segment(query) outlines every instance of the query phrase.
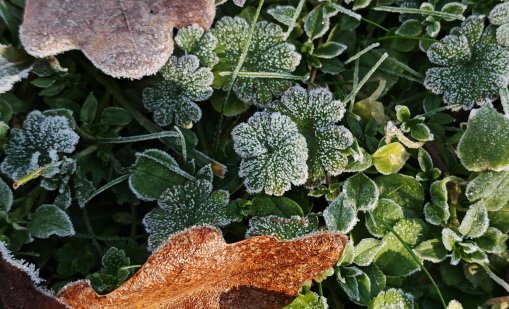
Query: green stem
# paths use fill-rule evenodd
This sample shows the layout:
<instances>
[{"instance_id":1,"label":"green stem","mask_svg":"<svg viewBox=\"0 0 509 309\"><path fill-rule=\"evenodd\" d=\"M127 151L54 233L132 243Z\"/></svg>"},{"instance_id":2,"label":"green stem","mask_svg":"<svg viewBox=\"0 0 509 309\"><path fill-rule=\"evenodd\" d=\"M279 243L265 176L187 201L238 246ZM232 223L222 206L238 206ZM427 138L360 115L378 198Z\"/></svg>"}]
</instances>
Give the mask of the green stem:
<instances>
[{"instance_id":1,"label":"green stem","mask_svg":"<svg viewBox=\"0 0 509 309\"><path fill-rule=\"evenodd\" d=\"M140 135L124 137L104 138L98 138L97 141L98 143L113 144L130 143L143 141L155 139L159 139L167 137L178 137L178 134L172 131L164 131L160 132L141 135Z\"/></svg>"},{"instance_id":2,"label":"green stem","mask_svg":"<svg viewBox=\"0 0 509 309\"><path fill-rule=\"evenodd\" d=\"M358 93L360 90L369 79L388 56L388 54L384 53L380 59L377 62L368 72L360 82L352 91L343 101L343 102L347 102L355 98Z\"/></svg>"},{"instance_id":3,"label":"green stem","mask_svg":"<svg viewBox=\"0 0 509 309\"><path fill-rule=\"evenodd\" d=\"M85 205L91 200L98 195L110 188L128 179L130 175L131 174L125 174L127 175L123 175L111 181L110 182L91 193L89 197L83 202L83 205Z\"/></svg>"},{"instance_id":4,"label":"green stem","mask_svg":"<svg viewBox=\"0 0 509 309\"><path fill-rule=\"evenodd\" d=\"M502 287L508 292L509 292L509 284L501 278L496 275L489 267L488 265L483 264L479 264L486 272L491 279L493 280Z\"/></svg>"},{"instance_id":5,"label":"green stem","mask_svg":"<svg viewBox=\"0 0 509 309\"><path fill-rule=\"evenodd\" d=\"M285 32L284 37L285 41L287 39L293 30L295 28L298 17L299 17L304 5L306 1L307 0L300 0L297 7L295 12L293 16L292 15L292 20L290 25L287 31Z\"/></svg>"},{"instance_id":6,"label":"green stem","mask_svg":"<svg viewBox=\"0 0 509 309\"><path fill-rule=\"evenodd\" d=\"M438 40L432 38L424 37L405 36L395 35L391 35L382 37L376 39L376 41L381 41L393 39L399 39L416 40L429 41L433 42L437 42Z\"/></svg>"},{"instance_id":7,"label":"green stem","mask_svg":"<svg viewBox=\"0 0 509 309\"><path fill-rule=\"evenodd\" d=\"M257 72L239 71L236 77L255 78L278 79L284 79L291 80L304 81L308 79L310 77L307 75L301 76L291 75L293 74L288 74L273 72ZM234 72L230 71L223 71L218 73L221 76L233 76Z\"/></svg>"},{"instance_id":8,"label":"green stem","mask_svg":"<svg viewBox=\"0 0 509 309\"><path fill-rule=\"evenodd\" d=\"M377 42L370 45L362 50L358 52L353 56L344 62L345 65L360 58L363 55L374 48L376 48L380 46L380 43Z\"/></svg>"},{"instance_id":9,"label":"green stem","mask_svg":"<svg viewBox=\"0 0 509 309\"><path fill-rule=\"evenodd\" d=\"M376 11L379 11L395 13L406 14L416 14L426 16L433 16L446 19L453 19L462 21L466 18L460 14L453 14L439 11L410 8L399 7L383 6L372 8Z\"/></svg>"},{"instance_id":10,"label":"green stem","mask_svg":"<svg viewBox=\"0 0 509 309\"><path fill-rule=\"evenodd\" d=\"M320 282L318 283L317 284L318 288L319 296L323 297L323 290L322 283Z\"/></svg>"}]
</instances>

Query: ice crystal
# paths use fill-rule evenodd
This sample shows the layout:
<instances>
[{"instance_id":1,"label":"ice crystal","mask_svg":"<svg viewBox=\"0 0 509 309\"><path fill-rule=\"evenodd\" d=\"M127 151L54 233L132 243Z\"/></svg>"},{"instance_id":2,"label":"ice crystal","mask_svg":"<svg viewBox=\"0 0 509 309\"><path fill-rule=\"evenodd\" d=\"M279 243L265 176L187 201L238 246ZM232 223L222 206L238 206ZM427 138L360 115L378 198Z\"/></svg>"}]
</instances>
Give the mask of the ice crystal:
<instances>
[{"instance_id":1,"label":"ice crystal","mask_svg":"<svg viewBox=\"0 0 509 309\"><path fill-rule=\"evenodd\" d=\"M194 24L191 26L186 28L180 29L178 33L175 37L175 41L178 46L187 53L196 55L199 58L201 66L212 67L219 61L214 51L217 45L217 39L210 31L206 31L198 25Z\"/></svg>"},{"instance_id":2,"label":"ice crystal","mask_svg":"<svg viewBox=\"0 0 509 309\"><path fill-rule=\"evenodd\" d=\"M301 57L295 50L294 46L286 42L284 33L280 26L269 22L261 21L256 24L246 57L241 70L245 72L274 73L287 74L295 70L300 61ZM214 67L216 77L214 81L214 86L227 89L231 81L231 75L222 76L221 72L234 72L243 51L249 31L249 23L241 17L223 17L212 31L219 41L216 51L219 57L219 64ZM258 105L265 105L272 100L273 95L279 95L291 86L291 81L281 78L253 78L240 76L234 81L233 90L239 99L246 103L252 103Z\"/></svg>"},{"instance_id":3,"label":"ice crystal","mask_svg":"<svg viewBox=\"0 0 509 309\"><path fill-rule=\"evenodd\" d=\"M58 153L72 153L75 149L76 144L78 143L79 137L73 130L67 117L57 115L47 116L48 112L33 111L29 113L21 129L12 129L9 141L4 147L6 157L1 165L1 171L14 180L19 179L38 168L59 160Z\"/></svg>"},{"instance_id":4,"label":"ice crystal","mask_svg":"<svg viewBox=\"0 0 509 309\"><path fill-rule=\"evenodd\" d=\"M308 166L309 184L317 183L325 179L327 174L334 175L338 175L344 171L348 163L348 158L341 152L353 144L354 139L350 131L343 126L337 124L343 117L345 110L343 103L338 100L334 100L332 93L328 90L324 88L314 88L309 93L303 88L299 86L294 86L286 91L282 96L281 101L277 101L272 104L268 110L274 110L291 118L297 125L298 130L306 139L309 151Z\"/></svg>"},{"instance_id":5,"label":"ice crystal","mask_svg":"<svg viewBox=\"0 0 509 309\"><path fill-rule=\"evenodd\" d=\"M311 215L307 217L296 216L292 216L289 218L284 218L272 215L271 216L261 217L254 217L249 220L249 228L246 234L246 238L263 235L271 235L281 239L292 239L307 235L318 230L318 220L317 216L313 216Z\"/></svg>"},{"instance_id":6,"label":"ice crystal","mask_svg":"<svg viewBox=\"0 0 509 309\"><path fill-rule=\"evenodd\" d=\"M229 196L228 192L223 190L213 191L212 183L205 179L192 180L183 185L176 185L171 187L164 191L158 201L159 207L155 208L144 217L143 223L149 234L148 244L149 250L153 251L171 235L176 232L181 231L189 227L197 225L211 225L220 227L228 224L233 221L239 218L227 207L229 202Z\"/></svg>"},{"instance_id":7,"label":"ice crystal","mask_svg":"<svg viewBox=\"0 0 509 309\"><path fill-rule=\"evenodd\" d=\"M436 94L443 94L443 101L447 104L461 104L464 109L468 110L477 105L485 105L497 98L499 88L508 86L509 78L509 49L497 44L496 33L494 27L489 27L484 31L484 21L482 17L472 16L463 23L461 28L453 30L451 35L447 36L439 42L433 44L428 51L428 57L431 62L439 66L429 69L426 73L424 84L427 89Z\"/></svg>"},{"instance_id":8,"label":"ice crystal","mask_svg":"<svg viewBox=\"0 0 509 309\"><path fill-rule=\"evenodd\" d=\"M179 58L173 56L163 68L160 72L164 80L157 82L151 87L145 89L143 93L143 101L146 108L154 113L153 118L156 123L162 126L166 126L173 123L179 126L187 127L191 127L193 123L199 121L201 117L201 110L195 102L203 101L209 98L212 94L212 86L213 75L209 67L200 67L200 61L196 55L186 55Z\"/></svg>"},{"instance_id":9,"label":"ice crystal","mask_svg":"<svg viewBox=\"0 0 509 309\"><path fill-rule=\"evenodd\" d=\"M244 184L248 192L255 193L263 191L270 195L281 195L291 188L291 184L296 185L304 184L308 176L306 162L308 158L308 151L305 138L298 130L297 125L287 116L277 113L257 112L248 121L237 126L232 133L235 151L242 159L239 172L240 177L244 178Z\"/></svg>"}]
</instances>

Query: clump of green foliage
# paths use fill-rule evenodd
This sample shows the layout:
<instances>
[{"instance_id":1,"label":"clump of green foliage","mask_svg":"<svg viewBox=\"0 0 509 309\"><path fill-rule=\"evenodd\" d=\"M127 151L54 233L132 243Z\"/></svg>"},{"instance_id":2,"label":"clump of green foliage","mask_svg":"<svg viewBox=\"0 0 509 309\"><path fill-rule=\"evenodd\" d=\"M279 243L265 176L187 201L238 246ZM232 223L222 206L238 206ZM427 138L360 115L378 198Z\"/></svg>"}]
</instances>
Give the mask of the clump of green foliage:
<instances>
[{"instance_id":1,"label":"clump of green foliage","mask_svg":"<svg viewBox=\"0 0 509 309\"><path fill-rule=\"evenodd\" d=\"M111 292L128 278L169 235L197 224L220 227L230 242L264 234L288 240L324 230L343 232L350 238L341 258L334 267L304 287L290 308L333 308L361 306L372 308L474 308L494 304L493 298L509 294L508 274L509 198L509 2L494 0L345 0L303 0L245 1L217 1L217 18L208 31L194 25L176 32L174 53L158 74L136 81L114 79L99 72L77 51L45 59L33 59L25 54L17 36L24 1L4 0L0 7L0 238L14 255L24 255L40 267L49 287L55 291L75 279L88 278L99 293Z\"/></svg>"}]
</instances>

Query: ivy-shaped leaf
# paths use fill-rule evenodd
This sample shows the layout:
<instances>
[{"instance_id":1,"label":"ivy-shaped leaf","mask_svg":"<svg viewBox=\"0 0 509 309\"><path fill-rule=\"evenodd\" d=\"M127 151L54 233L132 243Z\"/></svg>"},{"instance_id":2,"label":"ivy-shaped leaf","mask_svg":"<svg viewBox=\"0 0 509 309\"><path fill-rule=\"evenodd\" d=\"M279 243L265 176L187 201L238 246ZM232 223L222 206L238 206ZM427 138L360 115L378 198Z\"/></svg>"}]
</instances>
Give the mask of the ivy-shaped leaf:
<instances>
[{"instance_id":1,"label":"ivy-shaped leaf","mask_svg":"<svg viewBox=\"0 0 509 309\"><path fill-rule=\"evenodd\" d=\"M143 92L143 101L146 108L154 113L153 118L155 122L161 126L166 126L172 123L176 125L188 128L192 127L192 124L200 120L202 115L201 110L195 102L204 101L211 97L213 92L212 87L213 75L209 67L200 67L200 61L196 55L186 55L179 58L172 56L160 72L164 80L155 83L152 87L146 88Z\"/></svg>"},{"instance_id":2,"label":"ivy-shaped leaf","mask_svg":"<svg viewBox=\"0 0 509 309\"><path fill-rule=\"evenodd\" d=\"M489 170L498 171L509 169L509 119L491 107L485 107L471 111L467 125L467 128L460 141L457 148L458 157L466 168L470 171L485 171Z\"/></svg>"},{"instance_id":3,"label":"ivy-shaped leaf","mask_svg":"<svg viewBox=\"0 0 509 309\"><path fill-rule=\"evenodd\" d=\"M217 40L213 34L209 31L206 31L197 24L193 24L192 26L180 29L178 33L175 37L175 43L187 54L194 54L199 58L201 66L208 67L213 67L219 60L215 53L215 51L217 44Z\"/></svg>"},{"instance_id":4,"label":"ivy-shaped leaf","mask_svg":"<svg viewBox=\"0 0 509 309\"><path fill-rule=\"evenodd\" d=\"M239 172L240 177L244 178L244 184L248 193L257 193L263 191L270 195L281 195L290 189L291 185L303 185L308 177L306 162L309 156L305 138L299 132L295 123L287 116L276 113L258 112L248 119L248 123L243 123L234 128L232 135L235 151L242 159Z\"/></svg>"},{"instance_id":5,"label":"ivy-shaped leaf","mask_svg":"<svg viewBox=\"0 0 509 309\"><path fill-rule=\"evenodd\" d=\"M198 179L186 182L184 185L175 185L164 191L158 201L159 207L155 208L144 217L143 222L146 229L149 234L148 245L149 250L153 251L158 247L171 235L177 232L196 225L210 225L221 227L240 219L228 206L229 200L229 193L223 190L213 191L212 183L208 180L204 179Z\"/></svg>"},{"instance_id":6,"label":"ivy-shaped leaf","mask_svg":"<svg viewBox=\"0 0 509 309\"><path fill-rule=\"evenodd\" d=\"M307 165L309 178L308 183L315 184L325 179L327 174L332 175L338 175L344 171L348 163L348 158L341 152L353 144L354 140L352 133L343 126L337 124L343 117L345 110L343 103L338 100L334 100L332 93L328 90L324 88L314 88L309 93L303 88L299 86L294 86L286 91L281 98L281 101L274 101L268 109L276 111L291 118L297 125L298 130L306 138L309 154Z\"/></svg>"},{"instance_id":7,"label":"ivy-shaped leaf","mask_svg":"<svg viewBox=\"0 0 509 309\"><path fill-rule=\"evenodd\" d=\"M499 88L507 87L509 80L509 49L502 46L497 43L495 28L489 27L483 32L484 26L484 21L483 17L472 16L463 23L462 27L440 41L431 45L428 51L428 56L431 62L439 66L429 69L426 73L424 84L427 89L436 94L443 94L443 100L447 105L458 104L467 111L477 105L484 105L491 102L498 97Z\"/></svg>"},{"instance_id":8,"label":"ivy-shaped leaf","mask_svg":"<svg viewBox=\"0 0 509 309\"><path fill-rule=\"evenodd\" d=\"M242 67L242 72L253 72L273 74L287 74L293 72L300 62L301 56L295 51L295 47L285 41L285 36L280 26L272 23L261 21L256 24L244 63ZM220 61L214 68L214 86L228 90L231 82L231 73L234 72L248 38L249 24L245 19L238 17L225 17L217 22L212 32L219 39L216 51ZM264 105L270 102L275 95L279 95L291 86L291 81L283 78L254 78L238 75L232 89L239 99L248 104ZM225 76L223 72L230 74Z\"/></svg>"},{"instance_id":9,"label":"ivy-shaped leaf","mask_svg":"<svg viewBox=\"0 0 509 309\"><path fill-rule=\"evenodd\" d=\"M2 172L9 176L13 181L19 179L39 168L56 161L59 159L58 154L63 153L69 154L73 152L80 137L73 130L67 117L55 115L48 115L53 110L49 110L43 113L39 111L33 111L28 114L23 124L23 129L12 129L9 141L4 147L6 157L0 167Z\"/></svg>"},{"instance_id":10,"label":"ivy-shaped leaf","mask_svg":"<svg viewBox=\"0 0 509 309\"><path fill-rule=\"evenodd\" d=\"M32 236L40 238L47 238L52 235L56 235L62 237L71 236L75 234L75 230L69 217L65 212L55 205L42 205L36 210L31 219L28 228Z\"/></svg>"},{"instance_id":11,"label":"ivy-shaped leaf","mask_svg":"<svg viewBox=\"0 0 509 309\"><path fill-rule=\"evenodd\" d=\"M276 216L256 217L251 218L249 222L249 228L246 234L246 238L254 236L271 235L283 240L301 237L314 232L318 230L318 217L310 215L306 217L292 216L289 218L284 218Z\"/></svg>"}]
</instances>

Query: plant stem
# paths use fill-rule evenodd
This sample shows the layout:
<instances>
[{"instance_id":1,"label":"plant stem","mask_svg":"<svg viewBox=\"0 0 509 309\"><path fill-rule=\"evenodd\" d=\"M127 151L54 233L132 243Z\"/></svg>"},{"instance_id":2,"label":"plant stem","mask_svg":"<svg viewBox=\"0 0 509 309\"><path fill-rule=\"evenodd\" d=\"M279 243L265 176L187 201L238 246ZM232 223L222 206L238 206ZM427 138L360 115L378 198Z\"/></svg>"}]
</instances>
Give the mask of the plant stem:
<instances>
[{"instance_id":1,"label":"plant stem","mask_svg":"<svg viewBox=\"0 0 509 309\"><path fill-rule=\"evenodd\" d=\"M128 179L130 175L131 174L125 174L127 175L123 175L111 181L110 182L91 193L89 197L83 202L83 205L87 205L85 204L101 193L114 186Z\"/></svg>"},{"instance_id":2,"label":"plant stem","mask_svg":"<svg viewBox=\"0 0 509 309\"><path fill-rule=\"evenodd\" d=\"M298 17L299 17L304 5L306 1L307 0L300 0L295 11L294 15L292 16L292 20L291 24L286 32L285 32L284 37L285 41L287 39L293 30L295 28Z\"/></svg>"}]
</instances>

